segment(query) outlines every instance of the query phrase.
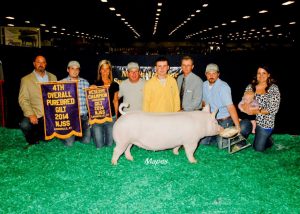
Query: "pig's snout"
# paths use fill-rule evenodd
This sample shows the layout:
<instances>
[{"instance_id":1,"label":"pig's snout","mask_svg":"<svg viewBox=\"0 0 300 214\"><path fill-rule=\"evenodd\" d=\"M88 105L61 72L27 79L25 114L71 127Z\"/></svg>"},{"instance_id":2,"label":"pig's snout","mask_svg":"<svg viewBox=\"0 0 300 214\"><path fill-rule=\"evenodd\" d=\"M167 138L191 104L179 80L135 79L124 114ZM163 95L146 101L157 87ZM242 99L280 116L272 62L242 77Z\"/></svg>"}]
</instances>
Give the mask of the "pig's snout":
<instances>
[{"instance_id":1,"label":"pig's snout","mask_svg":"<svg viewBox=\"0 0 300 214\"><path fill-rule=\"evenodd\" d=\"M219 126L218 134L219 134L224 131L224 128L221 126Z\"/></svg>"}]
</instances>

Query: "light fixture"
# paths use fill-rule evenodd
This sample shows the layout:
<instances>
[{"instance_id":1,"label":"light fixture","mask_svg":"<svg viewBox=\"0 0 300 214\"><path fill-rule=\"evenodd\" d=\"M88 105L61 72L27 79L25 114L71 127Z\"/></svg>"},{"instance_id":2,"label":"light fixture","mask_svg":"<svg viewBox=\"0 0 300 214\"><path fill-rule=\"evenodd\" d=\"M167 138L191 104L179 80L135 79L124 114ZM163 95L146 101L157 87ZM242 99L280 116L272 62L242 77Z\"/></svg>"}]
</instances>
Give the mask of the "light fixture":
<instances>
[{"instance_id":1,"label":"light fixture","mask_svg":"<svg viewBox=\"0 0 300 214\"><path fill-rule=\"evenodd\" d=\"M241 18L246 19L250 18L250 16L244 16Z\"/></svg>"},{"instance_id":2,"label":"light fixture","mask_svg":"<svg viewBox=\"0 0 300 214\"><path fill-rule=\"evenodd\" d=\"M294 2L294 1L288 1L281 4L285 6L288 5L295 3Z\"/></svg>"},{"instance_id":3,"label":"light fixture","mask_svg":"<svg viewBox=\"0 0 300 214\"><path fill-rule=\"evenodd\" d=\"M265 10L263 10L259 11L260 14L267 13L269 11Z\"/></svg>"}]
</instances>

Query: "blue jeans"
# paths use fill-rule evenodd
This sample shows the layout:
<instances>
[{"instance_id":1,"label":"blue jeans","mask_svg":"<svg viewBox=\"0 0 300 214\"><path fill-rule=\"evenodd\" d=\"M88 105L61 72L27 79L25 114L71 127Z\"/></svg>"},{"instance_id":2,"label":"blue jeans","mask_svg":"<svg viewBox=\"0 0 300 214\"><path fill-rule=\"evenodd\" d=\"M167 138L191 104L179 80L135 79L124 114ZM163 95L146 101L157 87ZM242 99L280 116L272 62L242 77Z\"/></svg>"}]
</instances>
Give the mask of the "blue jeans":
<instances>
[{"instance_id":1,"label":"blue jeans","mask_svg":"<svg viewBox=\"0 0 300 214\"><path fill-rule=\"evenodd\" d=\"M102 124L93 124L92 127L92 132L93 140L97 148L100 148L104 146L111 146L113 145L113 141L112 132L113 126L116 119L114 116L112 122L106 122Z\"/></svg>"},{"instance_id":2,"label":"blue jeans","mask_svg":"<svg viewBox=\"0 0 300 214\"><path fill-rule=\"evenodd\" d=\"M90 142L91 138L91 130L89 126L88 119L89 121L88 115L81 115L81 120L82 132L82 136L80 140L82 143L86 144ZM72 146L72 145L75 141L76 137L74 135L69 138L65 139L65 145L68 146Z\"/></svg>"},{"instance_id":3,"label":"blue jeans","mask_svg":"<svg viewBox=\"0 0 300 214\"><path fill-rule=\"evenodd\" d=\"M255 131L255 136L253 146L256 151L260 151L261 152L265 150L273 145L272 135L273 129L265 129L258 125L257 124ZM246 119L240 122L241 130L241 134L247 139L249 135L252 131L252 125L250 121Z\"/></svg>"},{"instance_id":4,"label":"blue jeans","mask_svg":"<svg viewBox=\"0 0 300 214\"><path fill-rule=\"evenodd\" d=\"M212 136L203 138L200 142L200 144L208 145L209 144L214 144L218 143L221 139L222 138L218 135L214 136ZM224 120L220 120L219 119L218 124L221 126L225 129L226 128L233 126L234 123L233 122L231 118L229 118ZM225 140L227 139L222 139Z\"/></svg>"},{"instance_id":5,"label":"blue jeans","mask_svg":"<svg viewBox=\"0 0 300 214\"><path fill-rule=\"evenodd\" d=\"M44 140L44 122L43 117L39 118L38 119L38 124L32 124L29 119L30 118L24 117L22 121L20 123L20 128L22 131L25 137L28 144L33 145L31 144L36 144L40 141L38 140Z\"/></svg>"}]
</instances>

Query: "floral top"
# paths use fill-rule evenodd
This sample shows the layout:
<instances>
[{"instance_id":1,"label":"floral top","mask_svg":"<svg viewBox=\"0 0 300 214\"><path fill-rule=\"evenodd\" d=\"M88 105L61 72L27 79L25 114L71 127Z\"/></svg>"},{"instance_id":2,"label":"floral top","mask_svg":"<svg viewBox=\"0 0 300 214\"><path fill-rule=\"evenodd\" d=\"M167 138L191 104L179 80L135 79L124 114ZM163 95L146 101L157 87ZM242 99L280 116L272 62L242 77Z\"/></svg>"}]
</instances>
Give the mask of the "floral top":
<instances>
[{"instance_id":1,"label":"floral top","mask_svg":"<svg viewBox=\"0 0 300 214\"><path fill-rule=\"evenodd\" d=\"M265 109L270 113L268 114L258 114L256 115L256 119L257 125L261 126L262 128L269 129L273 129L275 124L275 116L278 111L280 103L280 98L281 100L279 89L277 85L276 84L272 84L268 90L268 92L264 94L256 94L255 92L255 99L258 103L260 107L260 108ZM245 91L252 91L251 85L248 85Z\"/></svg>"}]
</instances>

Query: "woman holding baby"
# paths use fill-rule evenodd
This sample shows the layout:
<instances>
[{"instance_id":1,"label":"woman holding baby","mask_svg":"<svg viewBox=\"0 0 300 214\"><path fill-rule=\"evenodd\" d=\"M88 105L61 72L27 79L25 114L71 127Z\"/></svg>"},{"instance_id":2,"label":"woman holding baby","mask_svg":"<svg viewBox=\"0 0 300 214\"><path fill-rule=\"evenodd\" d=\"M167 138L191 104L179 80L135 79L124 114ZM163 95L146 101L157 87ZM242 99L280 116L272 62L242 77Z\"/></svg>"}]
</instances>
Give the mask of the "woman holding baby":
<instances>
[{"instance_id":1,"label":"woman holding baby","mask_svg":"<svg viewBox=\"0 0 300 214\"><path fill-rule=\"evenodd\" d=\"M268 148L272 146L273 142L271 136L272 135L275 123L275 116L278 111L280 103L280 94L279 89L274 80L271 76L271 69L267 66L263 65L258 67L256 76L255 77L250 84L246 87L245 91L251 91L255 93L255 98L260 108L245 108L245 113L249 115L256 115L256 120L255 137L253 146L256 151L263 151ZM252 123L246 119L241 121L241 133L246 139L252 131Z\"/></svg>"}]
</instances>

